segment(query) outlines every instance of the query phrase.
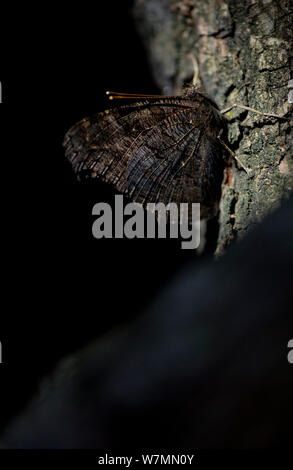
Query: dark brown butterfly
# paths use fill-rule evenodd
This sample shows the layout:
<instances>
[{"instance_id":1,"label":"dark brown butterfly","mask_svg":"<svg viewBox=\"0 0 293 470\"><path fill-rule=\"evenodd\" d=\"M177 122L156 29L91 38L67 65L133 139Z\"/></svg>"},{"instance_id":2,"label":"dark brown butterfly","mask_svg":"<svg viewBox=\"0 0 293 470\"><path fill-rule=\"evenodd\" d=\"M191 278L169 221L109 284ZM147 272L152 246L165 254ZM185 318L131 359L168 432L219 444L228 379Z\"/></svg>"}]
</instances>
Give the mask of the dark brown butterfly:
<instances>
[{"instance_id":1,"label":"dark brown butterfly","mask_svg":"<svg viewBox=\"0 0 293 470\"><path fill-rule=\"evenodd\" d=\"M78 176L97 178L113 184L121 193L142 204L162 202L166 205L170 202L181 203L201 203L201 218L211 218L217 211L217 203L219 198L223 167L222 147L217 137L227 123L213 101L190 84L180 96L134 95L108 92L110 99L119 98L134 99L138 101L98 113L75 124L67 133L64 140L66 155Z\"/></svg>"}]
</instances>

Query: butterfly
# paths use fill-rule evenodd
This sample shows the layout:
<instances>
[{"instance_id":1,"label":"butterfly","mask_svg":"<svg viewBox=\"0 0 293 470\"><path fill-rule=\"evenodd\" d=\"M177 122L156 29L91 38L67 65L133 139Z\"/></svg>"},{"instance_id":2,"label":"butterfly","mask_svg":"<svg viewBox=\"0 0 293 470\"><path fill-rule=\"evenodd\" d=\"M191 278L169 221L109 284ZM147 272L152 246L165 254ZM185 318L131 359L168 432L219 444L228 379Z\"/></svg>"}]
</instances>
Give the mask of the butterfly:
<instances>
[{"instance_id":1,"label":"butterfly","mask_svg":"<svg viewBox=\"0 0 293 470\"><path fill-rule=\"evenodd\" d=\"M200 203L201 218L211 218L217 213L224 165L223 152L218 136L226 127L226 121L213 101L206 95L198 91L194 85L190 85L185 88L180 96L147 95L107 92L110 99L120 99L129 100L128 104L115 107L85 118L71 127L64 137L65 154L79 178L97 178L113 185L119 191L132 200L145 206L149 203Z\"/></svg>"}]
</instances>

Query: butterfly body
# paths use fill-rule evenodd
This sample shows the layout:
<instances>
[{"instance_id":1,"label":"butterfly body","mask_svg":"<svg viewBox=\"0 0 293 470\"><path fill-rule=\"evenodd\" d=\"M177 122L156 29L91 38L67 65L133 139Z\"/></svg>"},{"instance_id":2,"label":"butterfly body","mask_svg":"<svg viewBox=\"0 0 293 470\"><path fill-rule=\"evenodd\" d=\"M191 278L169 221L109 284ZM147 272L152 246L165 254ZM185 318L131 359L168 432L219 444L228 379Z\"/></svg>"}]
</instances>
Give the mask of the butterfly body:
<instances>
[{"instance_id":1,"label":"butterfly body","mask_svg":"<svg viewBox=\"0 0 293 470\"><path fill-rule=\"evenodd\" d=\"M144 204L162 202L166 204L172 202L179 203L201 203L201 218L211 218L217 211L217 203L219 198L223 167L222 149L217 136L225 126L225 120L214 103L206 96L197 91L192 85L181 96L148 98L144 97L136 102L113 108L84 119L73 126L67 133L64 140L66 155L79 177L97 178L112 184L121 192L135 201Z\"/></svg>"}]
</instances>

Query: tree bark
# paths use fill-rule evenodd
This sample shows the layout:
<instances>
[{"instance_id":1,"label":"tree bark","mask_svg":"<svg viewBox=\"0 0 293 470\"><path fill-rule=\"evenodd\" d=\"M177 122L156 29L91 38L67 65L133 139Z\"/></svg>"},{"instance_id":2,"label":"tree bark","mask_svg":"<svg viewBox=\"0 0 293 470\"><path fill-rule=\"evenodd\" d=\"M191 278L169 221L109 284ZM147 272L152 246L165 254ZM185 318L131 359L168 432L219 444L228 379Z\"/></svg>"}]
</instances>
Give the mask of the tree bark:
<instances>
[{"instance_id":1,"label":"tree bark","mask_svg":"<svg viewBox=\"0 0 293 470\"><path fill-rule=\"evenodd\" d=\"M221 254L232 240L242 236L268 213L278 207L283 199L288 197L293 188L293 169L292 105L288 96L288 83L292 76L292 49L293 39L292 20L293 4L291 0L136 0L134 4L134 15L145 44L156 83L165 94L177 94L183 83L191 79L194 71L186 53L191 52L197 60L199 67L199 83L222 109L236 103L254 108L261 111L288 117L281 119L262 116L236 107L226 114L229 124L228 139L230 148L237 154L238 162L234 159L225 167L220 205L217 253Z\"/></svg>"}]
</instances>

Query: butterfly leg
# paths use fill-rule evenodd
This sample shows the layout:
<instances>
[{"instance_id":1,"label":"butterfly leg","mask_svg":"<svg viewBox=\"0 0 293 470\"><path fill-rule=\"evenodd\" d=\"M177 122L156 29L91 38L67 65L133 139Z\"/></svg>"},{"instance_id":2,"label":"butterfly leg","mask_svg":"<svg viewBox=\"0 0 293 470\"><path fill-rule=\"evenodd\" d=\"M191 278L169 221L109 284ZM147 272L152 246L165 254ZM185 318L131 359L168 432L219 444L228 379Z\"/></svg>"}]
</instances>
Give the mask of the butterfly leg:
<instances>
[{"instance_id":1,"label":"butterfly leg","mask_svg":"<svg viewBox=\"0 0 293 470\"><path fill-rule=\"evenodd\" d=\"M249 111L253 112L257 114L269 117L272 117L280 119L287 119L286 117L271 113L266 113L247 106L234 103L234 104L220 111L223 115L224 114L236 107Z\"/></svg>"},{"instance_id":2,"label":"butterfly leg","mask_svg":"<svg viewBox=\"0 0 293 470\"><path fill-rule=\"evenodd\" d=\"M218 137L219 141L224 148L229 151L229 152L233 157L245 171L249 177L251 177L253 173L252 170L248 169L241 161L236 155L226 144L220 137L220 135L218 135Z\"/></svg>"}]
</instances>

